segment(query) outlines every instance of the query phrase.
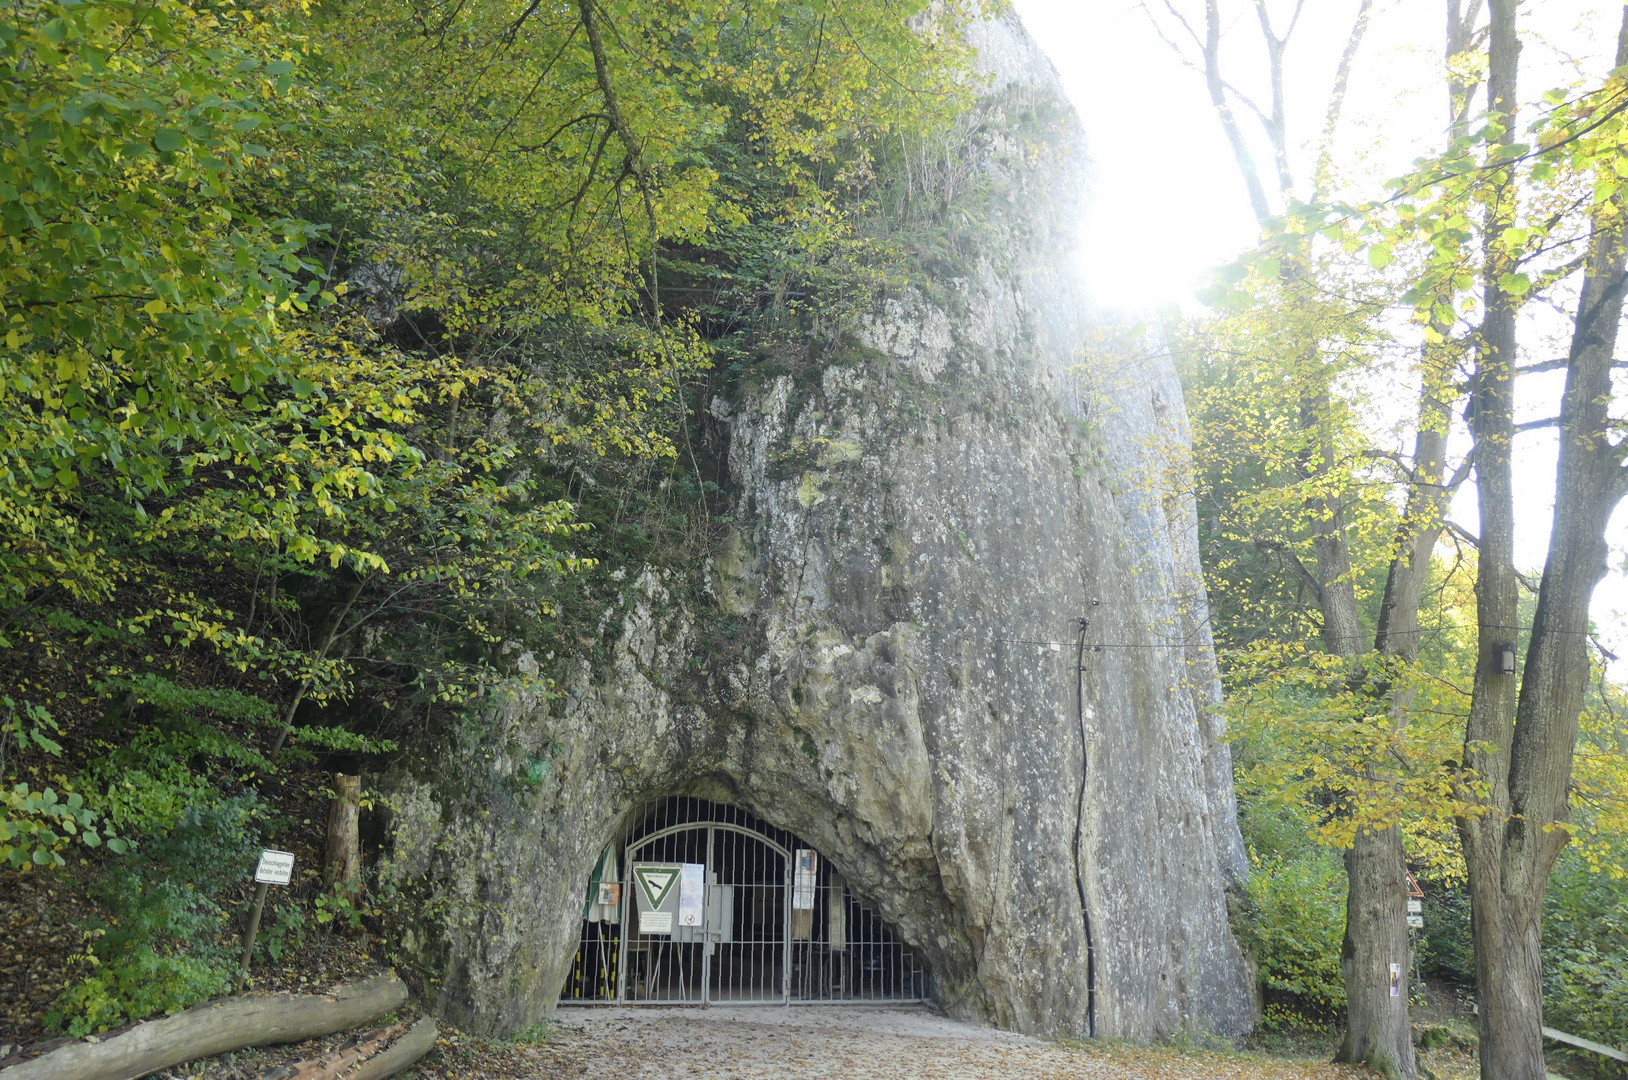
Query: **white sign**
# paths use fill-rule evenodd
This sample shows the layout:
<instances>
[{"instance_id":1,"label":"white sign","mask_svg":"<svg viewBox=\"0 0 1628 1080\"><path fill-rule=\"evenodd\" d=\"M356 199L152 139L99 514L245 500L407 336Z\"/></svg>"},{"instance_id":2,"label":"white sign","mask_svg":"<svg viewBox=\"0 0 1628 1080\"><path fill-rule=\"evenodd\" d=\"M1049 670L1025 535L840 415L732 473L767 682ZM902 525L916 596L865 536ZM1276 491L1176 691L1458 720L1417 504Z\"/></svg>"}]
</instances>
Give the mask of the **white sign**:
<instances>
[{"instance_id":1,"label":"white sign","mask_svg":"<svg viewBox=\"0 0 1628 1080\"><path fill-rule=\"evenodd\" d=\"M704 864L683 863L680 878L678 909L678 925L685 927L701 927L703 920L704 877Z\"/></svg>"},{"instance_id":2,"label":"white sign","mask_svg":"<svg viewBox=\"0 0 1628 1080\"><path fill-rule=\"evenodd\" d=\"M817 875L817 853L811 849L798 849L795 853L795 869L793 887L792 906L794 910L812 910L814 906Z\"/></svg>"},{"instance_id":3,"label":"white sign","mask_svg":"<svg viewBox=\"0 0 1628 1080\"><path fill-rule=\"evenodd\" d=\"M669 911L664 911L644 910L639 913L639 933L644 934L672 934L673 914Z\"/></svg>"},{"instance_id":4,"label":"white sign","mask_svg":"<svg viewBox=\"0 0 1628 1080\"><path fill-rule=\"evenodd\" d=\"M1390 990L1390 997L1399 997L1401 984L1401 966L1397 963L1389 963Z\"/></svg>"},{"instance_id":5,"label":"white sign","mask_svg":"<svg viewBox=\"0 0 1628 1080\"><path fill-rule=\"evenodd\" d=\"M1406 916L1407 920L1407 925L1411 928L1423 928L1424 922L1422 914L1410 914Z\"/></svg>"},{"instance_id":6,"label":"white sign","mask_svg":"<svg viewBox=\"0 0 1628 1080\"><path fill-rule=\"evenodd\" d=\"M1407 912L1410 914L1422 914L1422 900L1416 899L1409 899L1407 902Z\"/></svg>"},{"instance_id":7,"label":"white sign","mask_svg":"<svg viewBox=\"0 0 1628 1080\"><path fill-rule=\"evenodd\" d=\"M254 878L256 884L286 885L290 884L294 862L294 855L290 852L268 849L262 849Z\"/></svg>"}]
</instances>

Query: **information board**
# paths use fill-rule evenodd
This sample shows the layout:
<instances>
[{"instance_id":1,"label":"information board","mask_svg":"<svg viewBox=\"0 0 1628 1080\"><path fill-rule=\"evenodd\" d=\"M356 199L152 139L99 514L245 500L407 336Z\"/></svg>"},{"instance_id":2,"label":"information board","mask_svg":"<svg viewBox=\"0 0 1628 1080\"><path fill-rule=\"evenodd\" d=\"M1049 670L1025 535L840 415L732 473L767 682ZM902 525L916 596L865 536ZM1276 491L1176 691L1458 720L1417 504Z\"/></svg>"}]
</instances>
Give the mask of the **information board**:
<instances>
[{"instance_id":1,"label":"information board","mask_svg":"<svg viewBox=\"0 0 1628 1080\"><path fill-rule=\"evenodd\" d=\"M794 910L812 910L814 906L817 876L817 853L812 849L797 849L795 853L792 906Z\"/></svg>"},{"instance_id":2,"label":"information board","mask_svg":"<svg viewBox=\"0 0 1628 1080\"><path fill-rule=\"evenodd\" d=\"M262 849L254 878L256 884L287 885L291 882L294 859L293 853L270 849Z\"/></svg>"},{"instance_id":3,"label":"information board","mask_svg":"<svg viewBox=\"0 0 1628 1080\"><path fill-rule=\"evenodd\" d=\"M705 865L696 863L684 863L682 867L680 878L677 924L682 927L699 928L703 922L704 882Z\"/></svg>"}]
</instances>

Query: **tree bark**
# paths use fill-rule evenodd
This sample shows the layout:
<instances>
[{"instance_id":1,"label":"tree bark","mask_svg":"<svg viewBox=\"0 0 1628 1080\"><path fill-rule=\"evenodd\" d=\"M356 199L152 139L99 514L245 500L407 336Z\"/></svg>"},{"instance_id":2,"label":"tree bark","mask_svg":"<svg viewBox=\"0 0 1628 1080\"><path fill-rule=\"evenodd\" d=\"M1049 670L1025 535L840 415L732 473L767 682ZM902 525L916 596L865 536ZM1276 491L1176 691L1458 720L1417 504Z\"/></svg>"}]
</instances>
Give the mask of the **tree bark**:
<instances>
[{"instance_id":1,"label":"tree bark","mask_svg":"<svg viewBox=\"0 0 1628 1080\"><path fill-rule=\"evenodd\" d=\"M424 1017L418 1021L400 1038L387 1049L362 1063L352 1072L345 1075L345 1080L382 1080L397 1073L420 1060L434 1048L438 1037L438 1027L430 1017Z\"/></svg>"},{"instance_id":2,"label":"tree bark","mask_svg":"<svg viewBox=\"0 0 1628 1080\"><path fill-rule=\"evenodd\" d=\"M302 1041L351 1028L389 1012L405 1002L408 988L393 972L317 994L232 997L194 1007L179 1014L148 1022L99 1042L80 1041L0 1071L0 1080L132 1080L168 1066L241 1048Z\"/></svg>"},{"instance_id":3,"label":"tree bark","mask_svg":"<svg viewBox=\"0 0 1628 1080\"><path fill-rule=\"evenodd\" d=\"M330 805L325 858L327 882L354 893L360 882L359 810L362 777L335 773L334 777L335 785L335 796Z\"/></svg>"},{"instance_id":4,"label":"tree bark","mask_svg":"<svg viewBox=\"0 0 1628 1080\"><path fill-rule=\"evenodd\" d=\"M1347 1031L1335 1060L1368 1065L1394 1080L1412 1080L1417 1071L1408 1019L1407 983L1392 997L1391 968L1407 973L1412 963L1405 914L1405 859L1399 830L1395 826L1381 830L1360 830L1344 857L1348 881L1347 918L1341 961L1347 999ZM1335 448L1326 439L1306 469L1315 487L1307 508L1313 531L1319 573L1324 645L1329 654L1353 659L1349 678L1362 689L1368 681L1358 658L1363 646L1342 492L1317 491L1318 482L1330 472ZM1323 425L1329 403L1326 386L1302 405L1302 423L1311 431ZM1377 770L1367 776L1367 782L1384 782Z\"/></svg>"},{"instance_id":5,"label":"tree bark","mask_svg":"<svg viewBox=\"0 0 1628 1080\"><path fill-rule=\"evenodd\" d=\"M1484 315L1468 417L1475 448L1479 518L1477 581L1478 646L1464 764L1488 786L1481 815L1461 821L1460 834L1466 862L1478 996L1481 1075L1489 1080L1543 1080L1542 1041L1518 1047L1510 1037L1520 1015L1540 1010L1540 1001L1532 997L1530 976L1519 971L1541 965L1526 939L1528 929L1502 902L1500 845L1509 807L1507 759L1518 686L1514 675L1499 674L1489 658L1494 645L1515 641L1518 608L1517 579L1513 566L1513 488L1510 453L1513 436L1512 391L1515 361L1515 301L1499 284L1509 268L1509 256L1495 240L1514 220L1514 179L1504 176L1487 210L1484 270ZM1491 0L1488 85L1489 109L1505 115L1502 143L1511 142L1517 71L1516 0Z\"/></svg>"},{"instance_id":6,"label":"tree bark","mask_svg":"<svg viewBox=\"0 0 1628 1080\"><path fill-rule=\"evenodd\" d=\"M1336 1061L1365 1064L1393 1080L1415 1076L1416 1064L1407 1009L1411 948L1405 917L1405 861L1399 830L1394 826L1383 831L1360 831L1345 856L1348 879L1347 929L1342 951L1342 970L1347 992L1347 1030Z\"/></svg>"},{"instance_id":7,"label":"tree bark","mask_svg":"<svg viewBox=\"0 0 1628 1080\"><path fill-rule=\"evenodd\" d=\"M1347 1028L1336 1061L1368 1064L1393 1079L1415 1076L1416 1062L1409 1021L1407 973L1411 971L1411 940L1406 923L1405 854L1399 829L1359 832L1345 858L1348 883L1347 922L1341 964L1347 993ZM1417 658L1420 600L1425 579L1441 528L1442 513L1454 485L1445 481L1447 406L1442 398L1443 362L1428 348L1423 358L1419 392L1420 410L1408 499L1395 541L1373 646L1379 654L1411 663ZM1388 696L1391 721L1395 729L1405 726L1412 699L1411 689L1379 682L1374 692ZM1394 998L1391 993L1391 964L1402 972L1402 985Z\"/></svg>"},{"instance_id":8,"label":"tree bark","mask_svg":"<svg viewBox=\"0 0 1628 1080\"><path fill-rule=\"evenodd\" d=\"M262 1080L358 1080L384 1080L419 1060L433 1048L438 1035L438 1027L430 1017L423 1017L415 1023L404 1023L359 1033L321 1057L301 1060L265 1073Z\"/></svg>"},{"instance_id":9,"label":"tree bark","mask_svg":"<svg viewBox=\"0 0 1628 1080\"><path fill-rule=\"evenodd\" d=\"M1513 431L1514 304L1498 285L1508 260L1495 241L1513 211L1512 180L1505 178L1488 206L1483 347L1474 377L1474 407L1471 413L1482 514L1478 586L1479 656L1464 762L1488 788L1481 814L1460 821L1470 888L1479 1014L1481 1073L1485 1080L1543 1080L1541 916L1548 875L1566 839L1567 795L1582 703L1590 668L1586 647L1589 601L1606 568L1605 526L1627 488L1620 449L1610 441L1611 368L1623 306L1625 256L1621 199L1610 201L1596 213L1572 337L1561 409L1553 525L1521 679L1496 673L1489 660L1495 646L1516 641L1516 579L1511 565L1513 520L1509 452ZM1492 0L1488 95L1493 112L1512 113L1516 82L1515 0ZM1628 61L1628 13L1625 9L1616 63Z\"/></svg>"}]
</instances>

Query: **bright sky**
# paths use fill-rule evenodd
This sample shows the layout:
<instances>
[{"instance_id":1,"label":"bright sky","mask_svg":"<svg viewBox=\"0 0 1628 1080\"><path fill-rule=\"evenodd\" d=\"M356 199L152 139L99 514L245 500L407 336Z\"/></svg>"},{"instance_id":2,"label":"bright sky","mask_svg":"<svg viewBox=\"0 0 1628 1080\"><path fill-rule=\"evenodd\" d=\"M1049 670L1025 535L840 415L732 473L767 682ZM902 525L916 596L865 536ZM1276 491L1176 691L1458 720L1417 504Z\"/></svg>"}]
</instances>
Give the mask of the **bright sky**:
<instances>
[{"instance_id":1,"label":"bright sky","mask_svg":"<svg viewBox=\"0 0 1628 1080\"><path fill-rule=\"evenodd\" d=\"M1251 246L1257 231L1237 167L1208 99L1202 77L1176 57L1138 0L1014 0L1018 13L1057 68L1093 147L1096 177L1082 255L1093 294L1105 305L1137 311L1174 303L1191 312L1202 310L1193 295L1208 270ZM1336 149L1337 167L1352 188L1378 192L1383 181L1437 146L1446 122L1443 58L1445 15L1440 0L1378 0L1354 72ZM1545 89L1610 69L1622 0L1543 0L1523 6L1522 97L1532 100ZM1287 108L1296 179L1303 184L1314 158L1332 78L1357 8L1357 0L1308 0L1285 57ZM1541 568L1552 514L1554 447L1552 433L1531 432L1517 442L1517 560L1525 568ZM1224 76L1266 106L1264 55L1251 1L1221 0L1227 28L1222 53ZM1619 511L1613 527L1612 575L1597 590L1592 611L1603 640L1624 659L1612 668L1617 679L1628 678L1628 573L1623 572L1628 514ZM1560 382L1540 377L1522 380L1519 420L1553 415ZM1164 0L1146 0L1163 27L1193 52ZM1454 520L1475 531L1474 490L1465 489L1453 507ZM1203 0L1168 0L1202 33ZM1267 0L1280 33L1295 0ZM1257 138L1254 156L1264 172L1271 168L1264 138ZM1261 127L1241 108L1240 121L1257 137Z\"/></svg>"}]
</instances>

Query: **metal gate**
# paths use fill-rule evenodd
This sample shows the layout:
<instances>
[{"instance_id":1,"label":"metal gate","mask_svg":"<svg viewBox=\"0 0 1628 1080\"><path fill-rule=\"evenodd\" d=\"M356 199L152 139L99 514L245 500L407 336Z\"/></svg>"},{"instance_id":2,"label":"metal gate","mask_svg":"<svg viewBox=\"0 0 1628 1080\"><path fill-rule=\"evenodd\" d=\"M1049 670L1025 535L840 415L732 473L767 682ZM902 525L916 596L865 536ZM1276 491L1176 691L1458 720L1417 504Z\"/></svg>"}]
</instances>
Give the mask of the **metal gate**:
<instances>
[{"instance_id":1,"label":"metal gate","mask_svg":"<svg viewBox=\"0 0 1628 1080\"><path fill-rule=\"evenodd\" d=\"M928 971L879 918L853 895L842 876L796 837L766 825L736 807L693 799L667 799L650 809L618 857L609 847L591 881L577 957L562 993L560 1003L759 1004L924 1000L931 994ZM604 889L613 880L620 886L616 893Z\"/></svg>"}]
</instances>

